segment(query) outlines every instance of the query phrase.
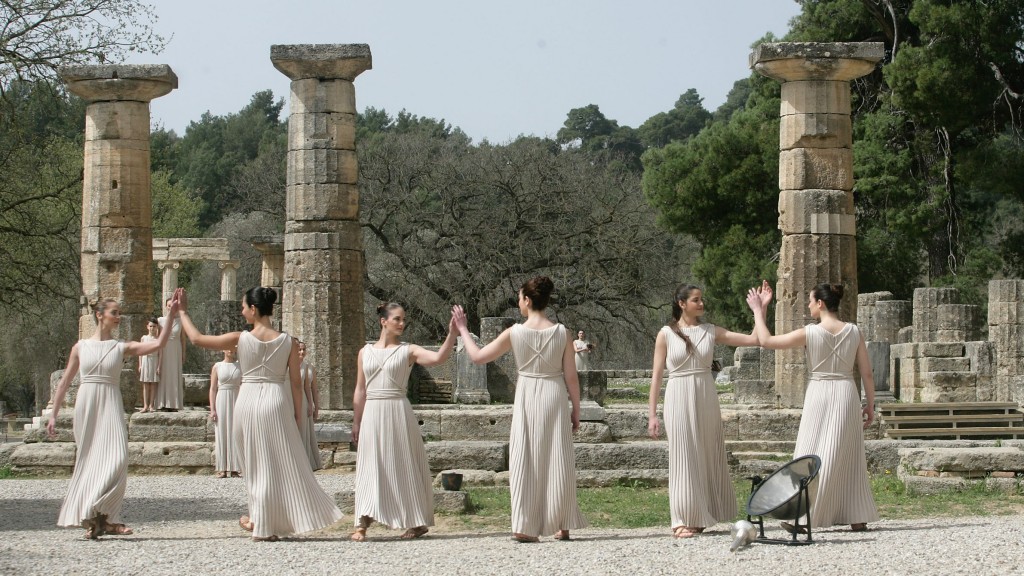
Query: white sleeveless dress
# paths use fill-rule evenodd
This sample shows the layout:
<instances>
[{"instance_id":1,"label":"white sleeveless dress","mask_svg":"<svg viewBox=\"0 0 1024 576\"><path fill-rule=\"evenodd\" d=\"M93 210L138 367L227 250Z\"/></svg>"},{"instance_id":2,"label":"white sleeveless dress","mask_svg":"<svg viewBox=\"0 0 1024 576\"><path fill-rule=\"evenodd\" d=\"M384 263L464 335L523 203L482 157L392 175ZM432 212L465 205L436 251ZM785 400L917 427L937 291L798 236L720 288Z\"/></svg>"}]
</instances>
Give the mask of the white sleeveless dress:
<instances>
[{"instance_id":1,"label":"white sleeveless dress","mask_svg":"<svg viewBox=\"0 0 1024 576\"><path fill-rule=\"evenodd\" d=\"M308 415L309 407L309 400L305 393L305 389L309 386L312 380L313 368L308 362L303 361L299 368L303 386L302 409L302 419L299 425L300 436L312 470L318 470L323 467L315 429L315 421Z\"/></svg>"},{"instance_id":2,"label":"white sleeveless dress","mask_svg":"<svg viewBox=\"0 0 1024 576\"><path fill-rule=\"evenodd\" d=\"M531 536L547 536L564 529L569 530L586 527L587 523L581 514L576 497L576 472L572 433L571 410L562 367L562 359L568 336L567 329L560 324L541 330L534 330L517 323L510 330L511 343L518 370L509 448L509 460L512 532Z\"/></svg>"},{"instance_id":3,"label":"white sleeveless dress","mask_svg":"<svg viewBox=\"0 0 1024 576\"><path fill-rule=\"evenodd\" d=\"M367 516L394 529L405 529L434 525L432 479L419 427L407 396L408 379L411 371L409 347L405 344L390 348L376 348L368 344L362 350L362 365L366 383L366 399L360 428L357 456L355 500L355 523L358 527L361 516Z\"/></svg>"},{"instance_id":4,"label":"white sleeveless dress","mask_svg":"<svg viewBox=\"0 0 1024 576\"><path fill-rule=\"evenodd\" d=\"M179 410L183 408L184 390L183 369L182 365L183 361L181 341L181 322L176 318L170 328L171 332L167 343L162 350L160 372L154 404L157 409L170 409ZM168 330L166 317L161 317L157 320L163 330Z\"/></svg>"},{"instance_id":5,"label":"white sleeveless dress","mask_svg":"<svg viewBox=\"0 0 1024 576\"><path fill-rule=\"evenodd\" d=\"M121 523L121 513L127 482L127 430L120 386L120 375L123 365L125 345L124 341L87 339L78 341L80 386L74 409L73 431L77 450L73 474L57 522L59 526L81 526L83 520L90 520L101 514L106 516L107 523Z\"/></svg>"},{"instance_id":6,"label":"white sleeveless dress","mask_svg":"<svg viewBox=\"0 0 1024 576\"><path fill-rule=\"evenodd\" d=\"M159 351L151 354L139 357L139 381L143 383L152 383L160 381L157 368L160 356ZM155 341L158 339L148 335L142 335L141 341L143 343Z\"/></svg>"},{"instance_id":7,"label":"white sleeveless dress","mask_svg":"<svg viewBox=\"0 0 1024 576\"><path fill-rule=\"evenodd\" d=\"M816 488L811 495L811 526L816 527L874 522L879 519L867 473L860 397L853 377L857 351L862 337L856 325L848 323L836 336L815 323L805 327L808 370L810 374L795 449L794 458L812 454L821 457L822 464Z\"/></svg>"},{"instance_id":8,"label":"white sleeveless dress","mask_svg":"<svg viewBox=\"0 0 1024 576\"><path fill-rule=\"evenodd\" d=\"M239 362L230 363L222 361L215 364L218 381L218 387L215 403L218 418L215 424L215 471L241 472L240 458L233 433L233 424L235 416L235 404L237 400L240 386L242 380Z\"/></svg>"},{"instance_id":9,"label":"white sleeveless dress","mask_svg":"<svg viewBox=\"0 0 1024 576\"><path fill-rule=\"evenodd\" d=\"M691 341L694 348L692 355L687 349L686 342L667 326L662 329L667 346L666 369L667 380L664 404L665 429L669 445L669 495L672 527L711 527L719 522L732 520L737 514L736 498L728 468L720 406L711 370L715 339L715 326L710 324L680 329Z\"/></svg>"},{"instance_id":10,"label":"white sleeveless dress","mask_svg":"<svg viewBox=\"0 0 1024 576\"><path fill-rule=\"evenodd\" d=\"M291 393L287 386L287 368L292 340L291 336L283 333L273 340L262 342L248 332L241 332L238 344L238 356L242 374L242 383L235 406L234 434L241 458L241 465L249 498L249 516L254 524L253 537L284 536L312 531L331 525L342 517L342 513L320 486L310 467L298 433Z\"/></svg>"}]
</instances>

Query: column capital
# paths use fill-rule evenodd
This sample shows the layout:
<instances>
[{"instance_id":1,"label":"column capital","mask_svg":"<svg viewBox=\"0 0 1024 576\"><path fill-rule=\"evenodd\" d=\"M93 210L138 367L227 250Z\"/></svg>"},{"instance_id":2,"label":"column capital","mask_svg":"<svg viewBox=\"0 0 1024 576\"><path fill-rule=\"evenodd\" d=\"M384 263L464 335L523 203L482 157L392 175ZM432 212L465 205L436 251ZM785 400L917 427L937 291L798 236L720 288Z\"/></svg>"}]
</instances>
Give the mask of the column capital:
<instances>
[{"instance_id":1,"label":"column capital","mask_svg":"<svg viewBox=\"0 0 1024 576\"><path fill-rule=\"evenodd\" d=\"M222 261L218 262L219 269L224 270L237 270L240 266L240 262L236 260L231 260L229 261Z\"/></svg>"},{"instance_id":2,"label":"column capital","mask_svg":"<svg viewBox=\"0 0 1024 576\"><path fill-rule=\"evenodd\" d=\"M178 86L178 78L168 65L123 65L80 65L60 67L59 74L66 84L69 91L90 102L109 101L130 101L147 102L169 93Z\"/></svg>"},{"instance_id":3,"label":"column capital","mask_svg":"<svg viewBox=\"0 0 1024 576\"><path fill-rule=\"evenodd\" d=\"M274 67L294 81L310 78L316 78L324 80L340 79L352 81L362 72L372 68L372 58L369 46L365 44L299 44L295 45L271 45L271 60Z\"/></svg>"},{"instance_id":4,"label":"column capital","mask_svg":"<svg viewBox=\"0 0 1024 576\"><path fill-rule=\"evenodd\" d=\"M266 236L253 238L251 242L252 246L265 257L272 255L284 255L284 241L283 236L278 235L276 236Z\"/></svg>"},{"instance_id":5,"label":"column capital","mask_svg":"<svg viewBox=\"0 0 1024 576\"><path fill-rule=\"evenodd\" d=\"M884 43L878 42L816 43L811 42L786 42L782 43L764 43L757 46L749 56L749 67L761 74L780 81L815 80L836 81L849 81L870 73L884 56Z\"/></svg>"},{"instance_id":6,"label":"column capital","mask_svg":"<svg viewBox=\"0 0 1024 576\"><path fill-rule=\"evenodd\" d=\"M156 261L155 263L160 270L164 270L171 269L175 270L179 269L181 265L181 261Z\"/></svg>"}]
</instances>

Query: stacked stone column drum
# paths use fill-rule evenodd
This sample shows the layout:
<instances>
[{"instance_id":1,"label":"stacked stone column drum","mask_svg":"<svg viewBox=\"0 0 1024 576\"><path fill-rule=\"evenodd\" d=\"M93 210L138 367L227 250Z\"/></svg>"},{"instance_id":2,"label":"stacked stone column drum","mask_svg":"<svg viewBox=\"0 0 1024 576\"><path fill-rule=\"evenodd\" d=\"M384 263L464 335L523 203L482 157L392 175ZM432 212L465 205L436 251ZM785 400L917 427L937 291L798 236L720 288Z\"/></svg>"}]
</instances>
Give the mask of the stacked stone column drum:
<instances>
[{"instance_id":1,"label":"stacked stone column drum","mask_svg":"<svg viewBox=\"0 0 1024 576\"><path fill-rule=\"evenodd\" d=\"M79 326L80 337L89 337L95 328L89 308L102 298L113 298L121 304L122 318L118 336L125 339L139 339L144 332L146 323L152 312L152 215L150 187L150 122L149 101L167 94L177 87L177 77L168 65L111 65L106 66L74 66L61 68L59 72L69 91L87 101L84 152L83 197L81 245L81 270L84 296L82 317Z\"/></svg>"},{"instance_id":2,"label":"stacked stone column drum","mask_svg":"<svg viewBox=\"0 0 1024 576\"><path fill-rule=\"evenodd\" d=\"M363 276L364 266L359 215L355 137L355 76L372 67L371 54L367 44L271 46L271 60L276 68L291 79L285 227L282 320L283 329L307 343L320 385L322 403L329 408L350 408L355 385L357 351L365 343L363 313Z\"/></svg>"},{"instance_id":3,"label":"stacked stone column drum","mask_svg":"<svg viewBox=\"0 0 1024 576\"><path fill-rule=\"evenodd\" d=\"M989 338L995 345L997 354L996 359L996 389L999 396L1020 403L1024 402L1024 280L991 280L989 284L988 320Z\"/></svg>"},{"instance_id":4,"label":"stacked stone column drum","mask_svg":"<svg viewBox=\"0 0 1024 576\"><path fill-rule=\"evenodd\" d=\"M851 297L844 299L840 312L843 318L855 319L857 283L855 225L853 195L853 163L849 81L871 72L883 57L883 43L767 43L758 46L750 56L750 66L761 74L781 81L779 184L779 227L783 235L777 286L776 333L784 333L802 327L811 321L806 309L807 293L821 282L840 283ZM807 377L804 350L794 349L777 351L775 371L776 391L783 406L802 407Z\"/></svg>"}]
</instances>

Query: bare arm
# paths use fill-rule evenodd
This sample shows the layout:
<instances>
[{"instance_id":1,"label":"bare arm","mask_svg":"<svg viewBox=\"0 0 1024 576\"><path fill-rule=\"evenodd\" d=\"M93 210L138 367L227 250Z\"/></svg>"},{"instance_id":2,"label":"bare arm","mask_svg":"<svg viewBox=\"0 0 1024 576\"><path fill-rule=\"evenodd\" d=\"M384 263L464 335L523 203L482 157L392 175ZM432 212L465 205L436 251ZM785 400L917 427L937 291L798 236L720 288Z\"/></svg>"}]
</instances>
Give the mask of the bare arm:
<instances>
[{"instance_id":1,"label":"bare arm","mask_svg":"<svg viewBox=\"0 0 1024 576\"><path fill-rule=\"evenodd\" d=\"M313 411L312 416L315 421L319 418L319 406L320 400L315 370L310 370L310 379L309 383L311 400L312 410Z\"/></svg>"},{"instance_id":2,"label":"bare arm","mask_svg":"<svg viewBox=\"0 0 1024 576\"><path fill-rule=\"evenodd\" d=\"M357 380L353 397L353 422L351 432L353 442L358 443L361 420L366 398L366 381L363 369L363 348L358 352L357 361Z\"/></svg>"},{"instance_id":3,"label":"bare arm","mask_svg":"<svg viewBox=\"0 0 1024 576\"><path fill-rule=\"evenodd\" d=\"M63 403L68 389L72 380L78 374L80 360L78 349L78 344L76 343L71 350L66 367L56 389L53 400L53 410L47 424L47 433L51 438L56 435L55 426L57 417L59 410Z\"/></svg>"},{"instance_id":4,"label":"bare arm","mask_svg":"<svg viewBox=\"0 0 1024 576\"><path fill-rule=\"evenodd\" d=\"M652 375L650 387L649 398L648 430L649 436L653 439L657 439L660 435L660 423L657 416L657 406L660 399L660 389L667 356L667 344L664 332L659 331L656 339L652 369Z\"/></svg>"},{"instance_id":5,"label":"bare arm","mask_svg":"<svg viewBox=\"0 0 1024 576\"><path fill-rule=\"evenodd\" d=\"M565 383L572 407L571 418L573 432L578 431L580 424L580 392L578 375L575 364L575 352L571 341L567 341L563 354L563 361L562 365Z\"/></svg>"},{"instance_id":6,"label":"bare arm","mask_svg":"<svg viewBox=\"0 0 1024 576\"><path fill-rule=\"evenodd\" d=\"M866 428L874 421L875 385L867 352L865 342L862 335L857 350L857 361L865 398L865 406L863 410L865 417L864 427Z\"/></svg>"},{"instance_id":7,"label":"bare arm","mask_svg":"<svg viewBox=\"0 0 1024 576\"><path fill-rule=\"evenodd\" d=\"M218 371L216 363L211 370L210 379L209 401L210 409L210 418L215 422L217 421L216 402L219 381L218 380Z\"/></svg>"},{"instance_id":8,"label":"bare arm","mask_svg":"<svg viewBox=\"0 0 1024 576\"><path fill-rule=\"evenodd\" d=\"M130 341L125 343L125 355L144 356L161 350L168 342L170 335L170 329L160 331L159 337L154 341L140 342ZM178 301L172 301L171 307L167 316L168 327L173 322L175 317L179 312Z\"/></svg>"},{"instance_id":9,"label":"bare arm","mask_svg":"<svg viewBox=\"0 0 1024 576\"><path fill-rule=\"evenodd\" d=\"M462 338L466 353L475 364L484 364L495 360L511 350L510 329L507 329L494 340L482 348L478 347L472 337L466 324L466 318L461 306L455 305L453 309L453 319Z\"/></svg>"},{"instance_id":10,"label":"bare arm","mask_svg":"<svg viewBox=\"0 0 1024 576\"><path fill-rule=\"evenodd\" d=\"M759 346L758 336L754 330L749 334L736 333L716 325L715 338L715 342L735 347L746 346Z\"/></svg>"},{"instance_id":11,"label":"bare arm","mask_svg":"<svg viewBox=\"0 0 1024 576\"><path fill-rule=\"evenodd\" d=\"M302 411L303 385L301 377L300 365L300 361L298 353L298 342L293 337L291 340L291 348L288 361L288 369L292 393L294 416L296 422L300 422L302 417Z\"/></svg>"},{"instance_id":12,"label":"bare arm","mask_svg":"<svg viewBox=\"0 0 1024 576\"><path fill-rule=\"evenodd\" d=\"M454 348L456 337L456 330L454 324L454 319L449 322L449 331L445 340L436 352L428 350L420 346L414 345L410 345L410 358L417 364L424 366L435 366L444 363L449 357Z\"/></svg>"},{"instance_id":13,"label":"bare arm","mask_svg":"<svg viewBox=\"0 0 1024 576\"><path fill-rule=\"evenodd\" d=\"M241 332L235 332L219 335L205 335L201 333L191 320L188 314L188 305L187 294L182 287L175 290L172 305L179 302L181 311L179 315L183 331L191 343L206 349L217 350L233 349L237 346Z\"/></svg>"},{"instance_id":14,"label":"bare arm","mask_svg":"<svg viewBox=\"0 0 1024 576\"><path fill-rule=\"evenodd\" d=\"M765 310L767 303L762 300L761 292L753 288L748 293L747 302L754 315L754 332L761 347L775 350L782 349L800 348L806 346L806 338L805 329L801 328L782 335L774 336L766 325Z\"/></svg>"}]
</instances>

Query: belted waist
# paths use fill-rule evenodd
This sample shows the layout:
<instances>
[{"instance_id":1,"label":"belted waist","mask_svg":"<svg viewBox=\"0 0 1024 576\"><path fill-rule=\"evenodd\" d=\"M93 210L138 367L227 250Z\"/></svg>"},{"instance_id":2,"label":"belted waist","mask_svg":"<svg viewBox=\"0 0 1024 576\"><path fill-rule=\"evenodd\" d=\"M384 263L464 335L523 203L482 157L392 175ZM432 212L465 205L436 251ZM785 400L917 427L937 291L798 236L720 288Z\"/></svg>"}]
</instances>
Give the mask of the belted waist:
<instances>
[{"instance_id":1,"label":"belted waist","mask_svg":"<svg viewBox=\"0 0 1024 576\"><path fill-rule=\"evenodd\" d=\"M266 377L242 377L242 384L253 384L260 385L267 384L281 386L283 387L287 385L286 383L281 381Z\"/></svg>"},{"instance_id":2,"label":"belted waist","mask_svg":"<svg viewBox=\"0 0 1024 576\"><path fill-rule=\"evenodd\" d=\"M667 375L669 379L674 378L704 374L711 374L711 367L705 368L683 369L673 371L668 373Z\"/></svg>"},{"instance_id":3,"label":"belted waist","mask_svg":"<svg viewBox=\"0 0 1024 576\"><path fill-rule=\"evenodd\" d=\"M559 371L560 372L545 373L525 372L520 371L518 375L523 377L544 379L559 378L563 377L563 372Z\"/></svg>"},{"instance_id":4,"label":"belted waist","mask_svg":"<svg viewBox=\"0 0 1024 576\"><path fill-rule=\"evenodd\" d=\"M119 379L116 380L101 374L97 374L93 375L80 375L80 384L110 385L119 385Z\"/></svg>"},{"instance_id":5,"label":"belted waist","mask_svg":"<svg viewBox=\"0 0 1024 576\"><path fill-rule=\"evenodd\" d=\"M218 382L218 390L236 390L240 387L240 383L236 383Z\"/></svg>"},{"instance_id":6,"label":"belted waist","mask_svg":"<svg viewBox=\"0 0 1024 576\"><path fill-rule=\"evenodd\" d=\"M843 373L821 372L812 372L809 377L809 380L814 381L837 380L852 380L852 374Z\"/></svg>"},{"instance_id":7,"label":"belted waist","mask_svg":"<svg viewBox=\"0 0 1024 576\"><path fill-rule=\"evenodd\" d=\"M366 400L378 400L399 399L406 398L407 394L404 390L396 389L382 389L372 390L368 389L366 393Z\"/></svg>"}]
</instances>

